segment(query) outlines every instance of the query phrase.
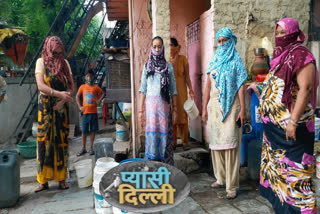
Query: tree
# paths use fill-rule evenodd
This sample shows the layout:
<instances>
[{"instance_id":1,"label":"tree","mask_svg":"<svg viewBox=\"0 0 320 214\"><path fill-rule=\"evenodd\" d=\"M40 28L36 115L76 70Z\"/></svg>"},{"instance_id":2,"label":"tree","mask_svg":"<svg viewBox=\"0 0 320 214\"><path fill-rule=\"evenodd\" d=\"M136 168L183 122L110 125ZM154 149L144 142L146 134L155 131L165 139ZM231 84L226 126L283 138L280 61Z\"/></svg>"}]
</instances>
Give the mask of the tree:
<instances>
[{"instance_id":1,"label":"tree","mask_svg":"<svg viewBox=\"0 0 320 214\"><path fill-rule=\"evenodd\" d=\"M31 60L34 55L38 49L45 37L50 27L57 15L65 0L0 0L0 21L5 22L10 26L21 27L24 32L29 36L29 43L28 52L25 61ZM98 31L101 22L98 18L94 17L80 43L76 54L83 53L87 55L89 54L90 48L94 41L95 36ZM96 43L96 47L93 52L91 56L97 56L102 46L102 37L100 34ZM79 15L74 13L73 11L73 16ZM71 23L67 23L66 26L67 26Z\"/></svg>"}]
</instances>

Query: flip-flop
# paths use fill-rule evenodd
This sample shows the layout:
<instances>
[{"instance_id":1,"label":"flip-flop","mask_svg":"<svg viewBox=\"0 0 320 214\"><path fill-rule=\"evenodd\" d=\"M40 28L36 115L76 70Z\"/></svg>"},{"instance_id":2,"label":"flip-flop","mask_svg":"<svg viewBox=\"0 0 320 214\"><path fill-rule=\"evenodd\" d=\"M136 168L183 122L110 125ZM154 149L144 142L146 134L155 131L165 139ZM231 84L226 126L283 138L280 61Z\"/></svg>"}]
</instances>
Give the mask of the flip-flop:
<instances>
[{"instance_id":1,"label":"flip-flop","mask_svg":"<svg viewBox=\"0 0 320 214\"><path fill-rule=\"evenodd\" d=\"M94 155L95 154L93 150L94 149L90 149L88 153L90 154L88 155Z\"/></svg>"},{"instance_id":2,"label":"flip-flop","mask_svg":"<svg viewBox=\"0 0 320 214\"><path fill-rule=\"evenodd\" d=\"M213 188L223 188L226 186L216 183L218 182L215 182L210 185L212 189Z\"/></svg>"},{"instance_id":3,"label":"flip-flop","mask_svg":"<svg viewBox=\"0 0 320 214\"><path fill-rule=\"evenodd\" d=\"M226 199L231 200L235 199L236 197L237 199L237 194L238 196L237 192L229 192L231 193L227 193L226 198Z\"/></svg>"},{"instance_id":4,"label":"flip-flop","mask_svg":"<svg viewBox=\"0 0 320 214\"><path fill-rule=\"evenodd\" d=\"M78 157L84 155L86 152L87 154L87 151L83 149L77 154Z\"/></svg>"},{"instance_id":5,"label":"flip-flop","mask_svg":"<svg viewBox=\"0 0 320 214\"><path fill-rule=\"evenodd\" d=\"M39 186L36 190L33 191L36 193L41 192L41 191L49 189L48 183L44 184L40 184L43 186Z\"/></svg>"}]
</instances>

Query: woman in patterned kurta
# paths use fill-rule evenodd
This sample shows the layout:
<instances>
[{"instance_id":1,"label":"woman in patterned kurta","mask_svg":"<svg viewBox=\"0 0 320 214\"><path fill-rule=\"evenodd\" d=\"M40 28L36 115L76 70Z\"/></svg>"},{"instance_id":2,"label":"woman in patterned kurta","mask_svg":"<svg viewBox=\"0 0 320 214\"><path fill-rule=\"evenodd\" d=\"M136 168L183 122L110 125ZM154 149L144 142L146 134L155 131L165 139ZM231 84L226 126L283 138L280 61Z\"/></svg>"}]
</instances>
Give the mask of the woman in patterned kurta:
<instances>
[{"instance_id":1,"label":"woman in patterned kurta","mask_svg":"<svg viewBox=\"0 0 320 214\"><path fill-rule=\"evenodd\" d=\"M264 82L260 103L260 109L264 125L264 136L263 140L262 153L260 177L260 194L265 197L271 202L276 213L317 213L315 189L312 183L312 179L314 164L313 152L314 142L314 110L316 106L316 92L318 84L318 75L314 58L307 48L305 48L302 44L305 39L304 33L300 31L298 22L292 18L286 18L281 20L276 24L275 37L275 43L276 45L271 63L271 69Z\"/></svg>"},{"instance_id":2,"label":"woman in patterned kurta","mask_svg":"<svg viewBox=\"0 0 320 214\"><path fill-rule=\"evenodd\" d=\"M68 139L69 129L68 106L68 102L72 101L73 83L71 70L69 64L64 58L65 53L63 45L61 41L58 37L48 37L45 42L42 53L42 58L37 59L36 68L36 79L38 88L40 92L38 104L38 123L37 146L37 162L38 166L37 181L41 184L34 192L38 192L49 188L48 183L49 178L59 182L59 189L68 189L68 185L65 181L67 175L68 153Z\"/></svg>"},{"instance_id":3,"label":"woman in patterned kurta","mask_svg":"<svg viewBox=\"0 0 320 214\"><path fill-rule=\"evenodd\" d=\"M177 135L179 135L182 140L183 149L186 150L191 149L188 145L188 134L189 130L188 125L188 118L183 106L185 102L188 98L187 92L187 88L189 88L189 94L192 100L194 97L194 93L192 89L189 72L189 66L187 58L183 55L179 55L180 46L175 38L170 38L170 55L171 53L170 61L172 64L174 71L176 83L177 93L178 93L177 98L177 109L180 109L177 113L177 123L173 127L174 149L177 145Z\"/></svg>"},{"instance_id":4,"label":"woman in patterned kurta","mask_svg":"<svg viewBox=\"0 0 320 214\"><path fill-rule=\"evenodd\" d=\"M226 185L227 198L232 199L236 198L239 184L240 150L239 145L242 135L241 128L237 126L236 122L238 119L242 126L245 121L245 105L243 84L247 77L247 74L239 54L235 48L237 40L229 28L223 28L217 32L216 38L218 42L218 49L214 54L208 68L207 77L207 81L204 98L202 116L204 124L208 119L209 146L211 150L214 172L217 181L210 186L213 188L220 188Z\"/></svg>"},{"instance_id":5,"label":"woman in patterned kurta","mask_svg":"<svg viewBox=\"0 0 320 214\"><path fill-rule=\"evenodd\" d=\"M172 165L174 164L173 155L172 119L171 102L172 100L173 112L173 122L175 125L176 119L176 95L177 95L175 79L172 65L165 60L164 53L163 41L161 37L155 37L152 41L152 45L148 62L144 66L141 78L141 82L139 106L140 109L139 114L141 125L143 120L143 114L145 114L146 120L145 133L146 131L145 152L145 158L164 162Z\"/></svg>"}]
</instances>

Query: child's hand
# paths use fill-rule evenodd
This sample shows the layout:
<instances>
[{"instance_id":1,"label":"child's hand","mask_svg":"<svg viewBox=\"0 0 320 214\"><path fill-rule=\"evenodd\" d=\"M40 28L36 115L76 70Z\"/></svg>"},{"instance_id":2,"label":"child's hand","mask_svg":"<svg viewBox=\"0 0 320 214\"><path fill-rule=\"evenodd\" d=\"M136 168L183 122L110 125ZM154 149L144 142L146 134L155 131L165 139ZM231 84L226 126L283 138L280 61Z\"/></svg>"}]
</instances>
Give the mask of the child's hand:
<instances>
[{"instance_id":1,"label":"child's hand","mask_svg":"<svg viewBox=\"0 0 320 214\"><path fill-rule=\"evenodd\" d=\"M82 113L85 111L84 107L82 106L79 108Z\"/></svg>"}]
</instances>

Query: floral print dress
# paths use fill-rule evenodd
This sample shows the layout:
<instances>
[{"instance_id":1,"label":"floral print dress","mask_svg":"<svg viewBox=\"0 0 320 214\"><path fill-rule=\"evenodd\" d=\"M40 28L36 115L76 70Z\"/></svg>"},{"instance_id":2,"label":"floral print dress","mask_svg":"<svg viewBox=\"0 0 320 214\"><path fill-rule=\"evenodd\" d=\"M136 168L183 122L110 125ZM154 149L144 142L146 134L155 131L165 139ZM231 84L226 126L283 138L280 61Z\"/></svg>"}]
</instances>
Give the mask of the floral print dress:
<instances>
[{"instance_id":1,"label":"floral print dress","mask_svg":"<svg viewBox=\"0 0 320 214\"><path fill-rule=\"evenodd\" d=\"M274 70L267 75L263 85L263 89L261 95L260 106L260 110L264 124L264 135L263 139L260 175L260 194L265 197L271 202L276 213L317 213L315 189L311 179L313 174L314 160L313 156L314 136L314 122L313 109L310 103L308 103L299 121L296 131L296 142L292 139L286 140L286 134L285 130L291 115L289 110L286 105L281 102L285 84L282 79L274 75ZM299 88L296 80L294 80L292 96L293 106L295 105Z\"/></svg>"}]
</instances>

